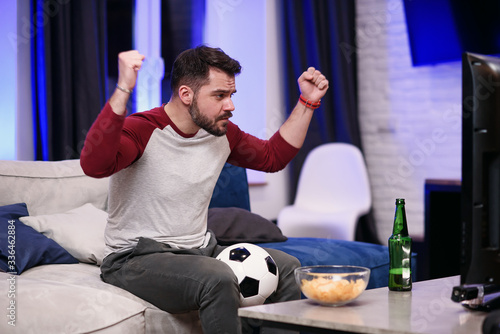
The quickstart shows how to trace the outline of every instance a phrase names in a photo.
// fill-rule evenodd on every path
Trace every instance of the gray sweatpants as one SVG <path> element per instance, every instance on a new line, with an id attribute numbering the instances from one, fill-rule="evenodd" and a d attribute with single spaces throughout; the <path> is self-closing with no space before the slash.
<path id="1" fill-rule="evenodd" d="M 218 245 L 213 235 L 207 248 L 193 249 L 174 249 L 166 245 L 147 238 L 141 238 L 135 248 L 129 252 L 111 254 L 105 258 L 101 268 L 101 277 L 106 282 L 124 289 L 170 313 L 178 313 L 194 310 L 199 310 L 201 325 L 205 334 L 235 334 L 242 332 L 242 326 L 236 312 L 239 306 L 239 289 L 236 277 L 228 265 L 214 258 L 226 247 Z M 278 250 L 266 249 L 276 262 L 279 272 L 279 284 L 276 292 L 267 299 L 266 303 L 300 299 L 300 291 L 294 279 L 294 271 L 300 264 L 296 258 Z M 243 323 L 243 332 L 253 331 L 248 323 Z"/>

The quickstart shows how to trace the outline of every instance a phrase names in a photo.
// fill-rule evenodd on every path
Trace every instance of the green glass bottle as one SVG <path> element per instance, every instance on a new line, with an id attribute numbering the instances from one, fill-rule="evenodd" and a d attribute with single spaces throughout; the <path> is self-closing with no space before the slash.
<path id="1" fill-rule="evenodd" d="M 408 230 L 405 209 L 405 200 L 399 197 L 396 201 L 396 206 L 393 230 L 392 234 L 388 241 L 390 261 L 389 274 L 389 290 L 394 291 L 411 291 L 412 287 L 411 268 L 411 260 L 412 240 L 409 235 Z"/>

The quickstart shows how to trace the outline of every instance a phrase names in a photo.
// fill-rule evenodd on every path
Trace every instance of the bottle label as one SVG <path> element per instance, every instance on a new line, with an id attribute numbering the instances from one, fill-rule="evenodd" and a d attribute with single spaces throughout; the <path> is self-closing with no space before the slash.
<path id="1" fill-rule="evenodd" d="M 402 279 L 405 280 L 409 279 L 411 276 L 411 269 L 409 268 L 394 268 L 389 270 L 390 275 L 396 275 L 401 276 Z"/>

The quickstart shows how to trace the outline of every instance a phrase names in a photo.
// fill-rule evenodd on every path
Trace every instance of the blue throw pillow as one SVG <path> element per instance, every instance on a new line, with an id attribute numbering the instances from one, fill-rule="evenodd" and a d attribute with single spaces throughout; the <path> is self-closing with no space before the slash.
<path id="1" fill-rule="evenodd" d="M 234 166 L 226 162 L 220 174 L 212 195 L 211 201 L 208 208 L 218 208 L 237 207 L 250 211 L 249 185 L 245 168 Z"/>
<path id="2" fill-rule="evenodd" d="M 20 217 L 29 215 L 25 202 L 0 207 L 0 271 L 3 271 L 16 274 L 20 274 L 24 271 L 30 268 L 38 265 L 49 264 L 78 263 L 78 261 L 56 242 L 19 221 Z"/>

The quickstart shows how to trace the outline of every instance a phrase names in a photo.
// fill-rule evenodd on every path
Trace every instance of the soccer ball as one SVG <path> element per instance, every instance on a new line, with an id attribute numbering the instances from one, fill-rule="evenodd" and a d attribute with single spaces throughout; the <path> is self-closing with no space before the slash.
<path id="1" fill-rule="evenodd" d="M 221 252 L 216 258 L 222 261 L 229 265 L 237 277 L 240 288 L 240 306 L 246 306 L 259 305 L 264 303 L 265 299 L 275 292 L 278 284 L 279 275 L 277 265 L 267 251 L 260 247 L 249 243 L 239 243 L 228 247 Z"/>

